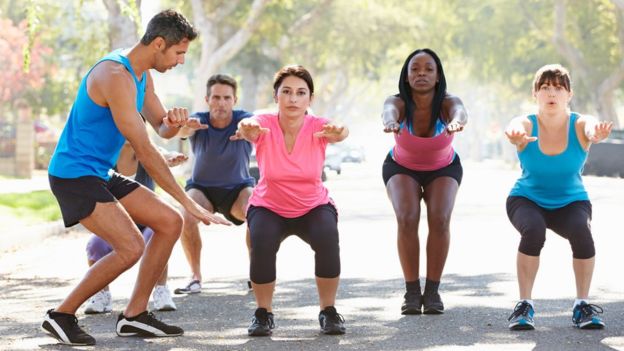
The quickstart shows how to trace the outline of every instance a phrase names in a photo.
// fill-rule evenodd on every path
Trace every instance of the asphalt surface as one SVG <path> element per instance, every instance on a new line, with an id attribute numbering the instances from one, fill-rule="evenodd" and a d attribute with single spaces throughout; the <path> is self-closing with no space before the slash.
<path id="1" fill-rule="evenodd" d="M 329 173 L 328 187 L 339 208 L 339 226 L 341 238 L 342 277 L 336 307 L 346 320 L 347 334 L 343 336 L 325 336 L 318 333 L 318 300 L 313 278 L 313 251 L 297 238 L 286 239 L 278 254 L 278 279 L 274 305 L 277 328 L 272 337 L 250 338 L 245 334 L 255 307 L 253 296 L 246 288 L 248 265 L 243 228 L 202 227 L 204 287 L 199 295 L 174 297 L 178 311 L 157 313 L 162 320 L 185 328 L 185 335 L 177 338 L 120 338 L 114 334 L 115 320 L 127 301 L 137 272 L 136 267 L 125 273 L 111 285 L 115 308 L 112 314 L 86 316 L 79 309 L 78 320 L 97 340 L 96 350 L 464 350 L 624 350 L 624 282 L 622 278 L 624 240 L 621 223 L 624 194 L 624 179 L 586 177 L 585 182 L 593 202 L 593 227 L 597 259 L 590 301 L 603 307 L 607 329 L 595 331 L 576 330 L 571 323 L 571 309 L 575 292 L 569 244 L 552 233 L 548 234 L 533 295 L 536 305 L 536 331 L 509 332 L 506 319 L 516 302 L 515 255 L 519 238 L 505 215 L 505 198 L 519 171 L 497 163 L 464 163 L 464 178 L 453 215 L 451 248 L 440 290 L 447 312 L 438 316 L 401 316 L 400 311 L 404 286 L 396 250 L 396 223 L 381 178 L 380 155 L 362 164 L 346 164 L 341 175 Z M 39 328 L 44 312 L 59 303 L 86 271 L 85 245 L 89 235 L 78 230 L 69 232 L 53 231 L 45 235 L 33 235 L 31 240 L 0 253 L 0 350 L 68 349 L 45 335 Z M 189 272 L 179 243 L 170 260 L 170 290 L 186 285 Z M 422 218 L 420 234 L 422 247 L 426 237 L 426 221 Z M 3 234 L 2 242 L 17 240 L 13 231 Z"/>

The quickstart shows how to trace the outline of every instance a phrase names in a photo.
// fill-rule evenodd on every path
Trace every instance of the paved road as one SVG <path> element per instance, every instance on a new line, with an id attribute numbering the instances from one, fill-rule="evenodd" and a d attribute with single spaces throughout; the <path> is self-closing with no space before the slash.
<path id="1" fill-rule="evenodd" d="M 245 288 L 247 265 L 243 228 L 203 227 L 204 248 L 202 256 L 206 282 L 202 294 L 175 298 L 179 311 L 159 314 L 164 320 L 176 323 L 186 330 L 185 337 L 165 339 L 120 338 L 114 335 L 114 321 L 127 300 L 136 272 L 133 268 L 112 284 L 115 313 L 101 316 L 79 316 L 81 324 L 96 337 L 100 350 L 335 350 L 624 350 L 624 281 L 622 277 L 624 239 L 620 222 L 623 211 L 624 180 L 589 177 L 584 179 L 594 203 L 593 227 L 598 255 L 592 291 L 593 302 L 603 306 L 608 328 L 601 331 L 580 331 L 572 328 L 570 319 L 574 290 L 570 248 L 565 241 L 550 233 L 543 253 L 542 265 L 535 288 L 537 331 L 514 333 L 508 332 L 506 319 L 517 297 L 515 278 L 515 258 L 518 236 L 507 220 L 504 209 L 505 196 L 518 173 L 494 163 L 465 164 L 465 178 L 458 197 L 452 225 L 452 244 L 441 289 L 447 312 L 441 316 L 403 316 L 399 315 L 403 286 L 395 242 L 395 222 L 381 179 L 378 158 L 370 158 L 367 164 L 346 166 L 341 176 L 331 174 L 327 184 L 339 207 L 343 273 L 337 306 L 347 321 L 348 334 L 340 337 L 319 336 L 317 298 L 313 278 L 313 252 L 296 238 L 286 239 L 278 255 L 278 281 L 274 308 L 278 327 L 271 338 L 248 338 L 245 333 L 254 308 L 253 297 Z M 84 247 L 88 237 L 83 233 L 71 232 L 66 234 L 50 236 L 24 246 L 20 250 L 5 252 L 0 256 L 0 350 L 62 349 L 38 330 L 44 311 L 58 303 L 84 273 L 86 266 Z M 173 288 L 186 284 L 188 270 L 179 244 L 174 250 L 170 265 L 170 284 Z M 426 236 L 426 221 L 421 226 L 421 239 Z"/>

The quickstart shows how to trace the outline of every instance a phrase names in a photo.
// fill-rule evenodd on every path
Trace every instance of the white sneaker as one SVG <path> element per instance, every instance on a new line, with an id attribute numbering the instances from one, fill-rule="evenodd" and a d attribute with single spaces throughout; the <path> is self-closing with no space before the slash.
<path id="1" fill-rule="evenodd" d="M 86 302 L 84 313 L 87 314 L 95 314 L 111 312 L 112 310 L 112 298 L 111 294 L 109 290 L 101 290 L 94 295 Z"/>
<path id="2" fill-rule="evenodd" d="M 177 308 L 172 298 L 171 293 L 166 285 L 156 285 L 153 292 L 152 296 L 153 300 L 153 306 L 155 310 L 162 311 L 173 311 L 177 309 Z"/>

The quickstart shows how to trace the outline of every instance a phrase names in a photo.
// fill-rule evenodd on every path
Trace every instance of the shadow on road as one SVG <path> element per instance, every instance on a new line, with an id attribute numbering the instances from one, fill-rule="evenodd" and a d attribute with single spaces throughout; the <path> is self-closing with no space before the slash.
<path id="1" fill-rule="evenodd" d="M 348 331 L 344 337 L 319 335 L 317 294 L 313 279 L 278 282 L 274 305 L 277 328 L 271 338 L 249 338 L 245 333 L 255 306 L 252 294 L 245 290 L 245 282 L 240 280 L 221 280 L 208 283 L 200 295 L 176 297 L 178 311 L 158 314 L 163 320 L 184 327 L 186 335 L 179 338 L 123 338 L 115 336 L 114 328 L 117 315 L 128 299 L 116 299 L 113 314 L 90 316 L 79 315 L 80 322 L 98 341 L 98 350 L 331 350 L 338 349 L 344 350 L 477 349 L 568 350 L 572 349 L 621 350 L 624 326 L 620 318 L 624 313 L 624 300 L 602 303 L 608 328 L 600 331 L 579 331 L 571 325 L 571 303 L 570 299 L 537 300 L 536 322 L 538 330 L 527 332 L 508 332 L 506 319 L 514 305 L 512 300 L 507 308 L 490 307 L 487 300 L 502 294 L 491 289 L 492 284 L 515 279 L 504 273 L 472 276 L 445 275 L 442 296 L 451 302 L 443 316 L 403 316 L 399 314 L 403 285 L 402 279 L 377 280 L 344 279 L 339 290 L 337 306 L 346 319 Z M 39 331 L 40 318 L 46 310 L 59 302 L 57 288 L 67 289 L 68 282 L 55 279 L 11 279 L 2 276 L 1 288 L 3 301 L 13 304 L 0 320 L 0 332 L 8 349 L 61 349 Z"/>

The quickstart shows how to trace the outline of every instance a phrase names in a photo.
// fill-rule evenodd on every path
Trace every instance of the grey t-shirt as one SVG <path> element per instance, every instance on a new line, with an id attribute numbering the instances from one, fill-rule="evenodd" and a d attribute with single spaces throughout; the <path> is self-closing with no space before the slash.
<path id="1" fill-rule="evenodd" d="M 195 158 L 192 175 L 187 184 L 191 183 L 206 187 L 214 187 L 231 189 L 243 184 L 253 186 L 255 181 L 249 172 L 250 155 L 252 150 L 252 145 L 244 140 L 230 141 L 230 137 L 235 134 L 239 120 L 253 116 L 249 112 L 241 110 L 234 110 L 231 123 L 224 128 L 213 127 L 210 123 L 209 112 L 194 113 L 193 117 L 199 118 L 202 124 L 207 124 L 210 128 L 197 130 L 190 138 L 192 148 Z"/>

